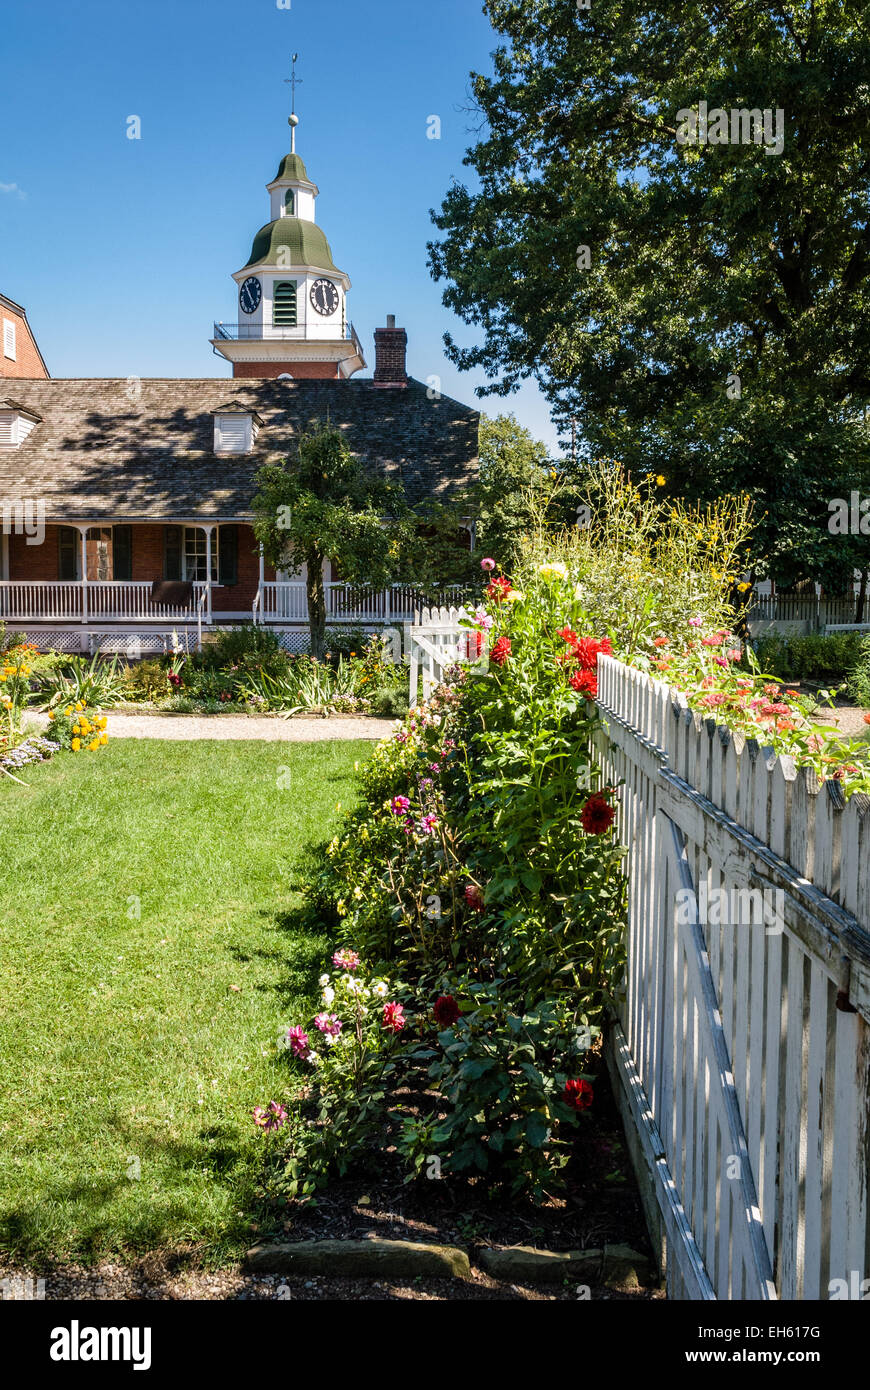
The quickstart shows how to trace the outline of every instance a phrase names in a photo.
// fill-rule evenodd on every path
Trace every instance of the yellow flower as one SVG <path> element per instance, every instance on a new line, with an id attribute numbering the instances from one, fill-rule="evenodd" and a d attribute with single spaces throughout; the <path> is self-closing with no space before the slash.
<path id="1" fill-rule="evenodd" d="M 655 481 L 656 485 L 660 487 L 665 485 L 666 481 L 665 477 L 661 475 L 657 475 Z"/>
<path id="2" fill-rule="evenodd" d="M 104 716 L 98 720 L 99 727 L 102 729 L 106 729 L 107 725 L 107 718 Z"/>
<path id="3" fill-rule="evenodd" d="M 515 602 L 524 600 L 525 595 L 521 590 L 511 589 L 505 596 L 505 602 Z"/>
<path id="4" fill-rule="evenodd" d="M 108 737 L 106 733 L 103 733 L 100 737 L 99 741 L 102 746 L 107 745 L 108 741 Z"/>
<path id="5" fill-rule="evenodd" d="M 81 746 L 80 740 L 77 738 L 73 738 L 71 745 L 71 748 L 73 752 L 79 751 Z"/>
<path id="6" fill-rule="evenodd" d="M 338 915 L 342 916 L 346 915 L 347 911 L 346 905 L 343 899 L 338 901 L 336 905 L 336 910 Z"/>
<path id="7" fill-rule="evenodd" d="M 75 709 L 78 711 L 84 711 L 84 704 L 81 702 L 76 702 Z"/>
<path id="8" fill-rule="evenodd" d="M 537 573 L 545 577 L 555 577 L 566 578 L 568 573 L 566 565 L 560 562 L 548 562 L 537 567 Z"/>
<path id="9" fill-rule="evenodd" d="M 71 717 L 75 712 L 72 707 L 68 707 L 65 711 L 66 716 Z"/>
<path id="10" fill-rule="evenodd" d="M 737 586 L 740 593 L 745 592 L 751 588 L 751 583 L 747 582 L 742 582 Z"/>
<path id="11" fill-rule="evenodd" d="M 49 720 L 53 720 L 55 717 L 55 711 L 51 710 L 50 712 L 49 710 L 48 716 Z"/>
<path id="12" fill-rule="evenodd" d="M 99 739 L 96 739 L 89 743 L 89 751 L 96 751 L 99 747 Z"/>

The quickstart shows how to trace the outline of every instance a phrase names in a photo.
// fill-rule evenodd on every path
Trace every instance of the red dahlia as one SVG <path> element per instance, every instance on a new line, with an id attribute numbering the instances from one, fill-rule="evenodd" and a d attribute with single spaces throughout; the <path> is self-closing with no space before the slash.
<path id="1" fill-rule="evenodd" d="M 442 995 L 435 1002 L 433 1010 L 436 1021 L 444 1028 L 451 1026 L 459 1019 L 460 1015 L 459 1007 L 454 997 L 450 995 Z"/>
<path id="2" fill-rule="evenodd" d="M 511 641 L 506 637 L 500 637 L 493 646 L 489 654 L 491 660 L 499 666 L 503 666 L 511 652 Z"/>
<path id="3" fill-rule="evenodd" d="M 480 888 L 475 884 L 470 884 L 464 889 L 464 894 L 466 901 L 471 908 L 479 913 L 485 910 L 485 903 L 483 894 Z"/>
<path id="4" fill-rule="evenodd" d="M 486 594 L 497 602 L 501 602 L 511 590 L 512 586 L 510 582 L 504 576 L 493 578 L 487 587 Z"/>
<path id="5" fill-rule="evenodd" d="M 583 693 L 590 699 L 595 699 L 597 695 L 597 677 L 593 671 L 577 670 L 569 679 L 569 684 L 575 691 Z"/>
<path id="6" fill-rule="evenodd" d="M 575 1110 L 580 1111 L 590 1107 L 594 1098 L 594 1089 L 590 1083 L 582 1079 L 571 1079 L 566 1082 L 563 1093 L 563 1100 Z"/>
<path id="7" fill-rule="evenodd" d="M 602 793 L 594 793 L 586 802 L 581 812 L 580 819 L 582 827 L 587 834 L 597 835 L 602 834 L 609 830 L 615 817 L 615 811 Z"/>

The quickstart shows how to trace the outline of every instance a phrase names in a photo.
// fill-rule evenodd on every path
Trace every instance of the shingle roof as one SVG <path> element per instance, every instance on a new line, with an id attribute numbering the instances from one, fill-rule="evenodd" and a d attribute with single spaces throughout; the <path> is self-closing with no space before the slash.
<path id="1" fill-rule="evenodd" d="M 27 498 L 44 501 L 47 520 L 247 518 L 257 469 L 265 461 L 292 456 L 295 442 L 313 419 L 329 419 L 342 430 L 354 455 L 392 481 L 402 483 L 412 503 L 428 497 L 443 501 L 477 474 L 479 413 L 445 396 L 431 401 L 424 385 L 412 379 L 406 389 L 382 389 L 368 379 L 336 381 L 217 379 L 83 379 L 15 380 L 16 401 L 43 418 L 18 449 L 0 451 L 0 501 Z M 229 407 L 256 412 L 263 422 L 251 455 L 229 457 L 214 455 L 214 411 Z"/>
<path id="2" fill-rule="evenodd" d="M 340 273 L 334 263 L 330 246 L 322 229 L 313 222 L 293 217 L 282 217 L 263 226 L 255 235 L 250 256 L 244 268 L 252 268 L 256 266 L 309 266 L 324 270 Z"/>
<path id="3" fill-rule="evenodd" d="M 304 162 L 298 154 L 290 153 L 283 157 L 279 166 L 274 182 L 289 180 L 310 182 Z"/>

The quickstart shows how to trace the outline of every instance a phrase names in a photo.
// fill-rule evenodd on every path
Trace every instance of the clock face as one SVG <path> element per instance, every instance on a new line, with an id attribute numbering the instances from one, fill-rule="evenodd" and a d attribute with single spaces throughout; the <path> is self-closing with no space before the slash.
<path id="1" fill-rule="evenodd" d="M 244 281 L 239 292 L 239 301 L 241 309 L 247 314 L 253 314 L 259 306 L 262 296 L 262 287 L 258 278 L 251 276 Z"/>
<path id="2" fill-rule="evenodd" d="M 311 288 L 310 299 L 313 307 L 321 316 L 330 316 L 336 312 L 340 303 L 340 296 L 337 287 L 328 279 L 322 278 L 315 281 Z"/>

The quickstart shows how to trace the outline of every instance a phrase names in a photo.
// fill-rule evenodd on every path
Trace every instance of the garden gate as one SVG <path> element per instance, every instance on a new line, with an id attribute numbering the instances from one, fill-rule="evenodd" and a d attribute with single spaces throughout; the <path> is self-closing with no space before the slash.
<path id="1" fill-rule="evenodd" d="M 477 654 L 475 643 L 476 633 L 459 625 L 465 616 L 464 608 L 423 608 L 418 620 L 408 628 L 408 649 L 410 669 L 410 702 L 413 706 L 417 702 L 419 677 L 422 671 L 424 701 L 428 699 L 443 677 L 444 671 L 458 660 L 473 659 Z"/>
<path id="2" fill-rule="evenodd" d="M 820 784 L 813 773 L 688 711 L 683 696 L 612 659 L 600 657 L 598 703 L 603 723 L 595 739 L 607 781 L 624 783 L 619 796 L 621 838 L 630 849 L 628 957 L 624 993 L 609 1052 L 635 1161 L 646 1181 L 647 1215 L 659 1241 L 670 1297 L 694 1299 L 806 1299 L 862 1297 L 868 1275 L 868 1184 L 870 1140 L 870 799 L 858 793 L 845 801 L 835 781 Z"/>

